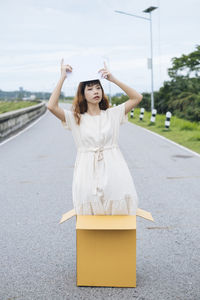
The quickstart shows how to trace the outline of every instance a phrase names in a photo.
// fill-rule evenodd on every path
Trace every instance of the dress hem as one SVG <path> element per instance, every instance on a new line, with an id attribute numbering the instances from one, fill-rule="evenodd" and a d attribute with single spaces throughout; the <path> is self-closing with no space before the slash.
<path id="1" fill-rule="evenodd" d="M 74 202 L 74 207 L 77 215 L 136 215 L 137 208 L 138 204 L 138 200 L 133 202 L 133 198 L 129 197 L 124 198 L 126 199 L 120 200 L 98 200 L 90 201 L 80 204 L 76 204 L 76 206 Z"/>

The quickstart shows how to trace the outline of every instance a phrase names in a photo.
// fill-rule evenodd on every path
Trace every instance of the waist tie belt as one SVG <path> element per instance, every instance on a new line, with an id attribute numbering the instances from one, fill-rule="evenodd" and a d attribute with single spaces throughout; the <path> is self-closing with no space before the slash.
<path id="1" fill-rule="evenodd" d="M 96 147 L 91 147 L 85 148 L 79 147 L 78 150 L 80 152 L 94 152 L 93 167 L 93 173 L 95 181 L 94 187 L 93 190 L 93 195 L 96 195 L 97 193 L 97 191 L 98 183 L 96 174 L 98 161 L 102 160 L 104 158 L 103 153 L 104 150 L 107 150 L 115 148 L 119 148 L 119 145 L 117 144 L 113 144 L 111 145 L 107 145 Z"/>

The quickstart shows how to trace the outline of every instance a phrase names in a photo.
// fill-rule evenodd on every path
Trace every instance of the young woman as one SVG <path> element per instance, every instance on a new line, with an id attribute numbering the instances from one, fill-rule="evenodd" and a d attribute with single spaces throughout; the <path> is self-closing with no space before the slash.
<path id="1" fill-rule="evenodd" d="M 47 107 L 56 117 L 60 119 L 65 129 L 71 130 L 77 149 L 77 153 L 73 176 L 72 190 L 73 202 L 76 213 L 80 215 L 135 215 L 138 205 L 138 197 L 130 171 L 118 145 L 119 128 L 121 124 L 128 122 L 128 112 L 132 109 L 137 106 L 142 99 L 142 95 L 118 80 L 109 71 L 105 63 L 103 68 L 99 70 L 102 76 L 111 82 L 119 86 L 128 96 L 129 100 L 115 107 L 110 107 L 107 96 L 104 93 L 100 80 L 87 81 L 79 83 L 78 89 L 70 110 L 63 109 L 58 105 L 58 101 L 63 83 L 67 77 L 67 72 L 72 72 L 72 67 L 64 64 L 63 58 L 61 61 L 61 77 L 49 100 Z"/>

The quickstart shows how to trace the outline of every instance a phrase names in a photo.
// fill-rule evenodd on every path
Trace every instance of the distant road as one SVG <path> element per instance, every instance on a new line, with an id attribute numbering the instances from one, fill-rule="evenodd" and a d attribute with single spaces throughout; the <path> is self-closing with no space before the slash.
<path id="1" fill-rule="evenodd" d="M 76 246 L 75 217 L 61 225 L 59 223 L 62 214 L 73 208 L 71 190 L 73 170 L 76 154 L 76 148 L 70 131 L 64 130 L 60 121 L 48 111 L 45 117 L 30 128 L 8 142 L 0 146 L 0 229 L 0 299 L 4 300 L 69 299 L 109 299 L 178 300 L 198 300 L 200 293 L 199 279 L 200 275 L 200 226 L 199 222 L 200 200 L 200 158 L 181 148 L 131 123 L 122 125 L 120 133 L 120 146 L 134 179 L 139 198 L 139 207 L 152 213 L 155 223 L 137 217 L 137 288 L 104 288 L 76 287 Z M 69 108 L 68 104 L 60 104 L 64 107 Z"/>

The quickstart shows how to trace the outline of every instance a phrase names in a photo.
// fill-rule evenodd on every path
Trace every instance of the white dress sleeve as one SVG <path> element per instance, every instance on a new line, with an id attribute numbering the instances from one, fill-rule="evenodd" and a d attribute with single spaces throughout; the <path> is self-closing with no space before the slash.
<path id="1" fill-rule="evenodd" d="M 66 109 L 62 109 L 64 110 L 65 118 L 66 122 L 62 121 L 61 122 L 63 126 L 66 130 L 72 130 L 72 116 L 73 118 L 72 113 L 72 111 Z"/>
<path id="2" fill-rule="evenodd" d="M 128 114 L 129 113 L 125 114 L 125 102 L 122 103 L 116 106 L 110 108 L 110 111 L 118 121 L 120 125 L 125 124 L 123 123 L 128 123 Z"/>

